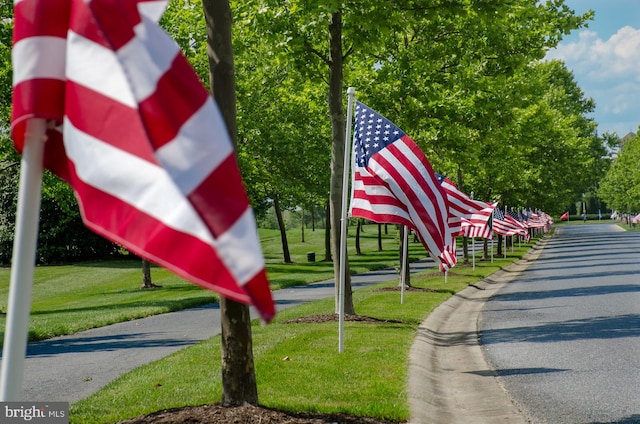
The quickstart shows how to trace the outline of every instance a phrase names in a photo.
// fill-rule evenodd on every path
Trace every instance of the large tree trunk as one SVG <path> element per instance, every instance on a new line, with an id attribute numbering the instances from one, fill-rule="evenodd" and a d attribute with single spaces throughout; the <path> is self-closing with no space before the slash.
<path id="1" fill-rule="evenodd" d="M 335 312 L 339 311 L 340 252 L 340 244 L 343 180 L 345 151 L 345 120 L 343 104 L 343 64 L 342 41 L 342 21 L 341 10 L 332 13 L 329 28 L 330 47 L 329 80 L 329 88 L 328 103 L 332 129 L 331 181 L 330 186 L 330 197 L 333 257 L 335 284 Z M 351 283 L 348 260 L 345 256 L 345 273 L 344 310 L 345 314 L 355 314 L 353 304 Z"/>
<path id="2" fill-rule="evenodd" d="M 276 194 L 273 199 L 274 208 L 280 232 L 281 237 L 281 241 L 283 252 L 283 258 L 285 263 L 292 263 L 288 246 L 288 242 L 285 225 L 281 209 L 279 204 L 279 200 Z"/>
<path id="3" fill-rule="evenodd" d="M 248 306 L 222 297 L 220 302 L 221 312 L 222 354 L 222 403 L 226 405 L 258 404 L 258 397 L 252 349 L 251 320 Z M 235 82 L 231 33 L 232 16 L 228 0 L 203 0 L 202 4 L 207 25 L 207 47 L 209 59 L 211 91 L 221 111 L 233 143 L 237 144 Z"/>
<path id="4" fill-rule="evenodd" d="M 226 298 L 221 297 L 220 305 L 222 317 L 221 321 L 222 349 L 222 368 L 221 368 L 223 388 L 221 403 L 227 406 L 239 406 L 246 403 L 258 406 L 258 397 L 252 349 L 252 339 L 249 306 Z"/>

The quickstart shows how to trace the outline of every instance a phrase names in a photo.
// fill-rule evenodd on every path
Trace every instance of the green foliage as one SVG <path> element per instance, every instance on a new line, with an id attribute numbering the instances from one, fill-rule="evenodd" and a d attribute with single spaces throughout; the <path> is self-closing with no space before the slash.
<path id="1" fill-rule="evenodd" d="M 637 165 L 640 161 L 640 140 L 637 136 L 626 141 L 613 161 L 610 168 L 600 183 L 598 194 L 611 208 L 616 210 L 621 213 L 637 213 L 640 209 L 640 170 Z"/>
<path id="2" fill-rule="evenodd" d="M 36 258 L 37 264 L 63 263 L 120 256 L 124 253 L 119 246 L 97 235 L 85 227 L 82 221 L 76 199 L 70 187 L 51 173 L 45 172 L 43 178 L 38 241 Z M 10 265 L 14 238 L 17 204 L 17 192 L 19 176 L 19 167 L 17 162 L 5 163 L 4 172 L 0 172 L 0 265 Z"/>

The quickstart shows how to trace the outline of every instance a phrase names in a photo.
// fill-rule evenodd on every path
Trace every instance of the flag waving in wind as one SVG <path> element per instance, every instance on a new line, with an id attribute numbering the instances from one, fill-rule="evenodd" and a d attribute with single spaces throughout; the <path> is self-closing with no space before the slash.
<path id="1" fill-rule="evenodd" d="M 496 204 L 490 204 L 483 201 L 475 200 L 457 188 L 453 182 L 440 174 L 435 174 L 445 192 L 449 203 L 449 215 L 448 224 L 451 229 L 453 236 L 461 235 L 465 235 L 469 237 L 479 237 L 490 238 L 491 232 L 487 225 L 488 221 L 491 216 Z M 478 227 L 475 231 L 467 227 Z"/>
<path id="2" fill-rule="evenodd" d="M 427 250 L 435 259 L 443 270 L 449 269 L 455 265 L 456 261 L 453 245 L 453 238 L 447 222 L 448 204 L 446 197 L 427 159 L 416 143 L 394 124 L 360 102 L 356 102 L 355 112 L 353 185 L 350 207 L 351 216 L 364 218 L 379 223 L 391 223 L 405 225 L 415 230 Z"/>
<path id="3" fill-rule="evenodd" d="M 14 82 L 12 137 L 19 152 L 23 149 L 26 123 L 30 118 L 42 118 L 50 122 L 45 147 L 45 166 L 68 182 L 76 193 L 84 222 L 89 228 L 140 256 L 167 268 L 188 280 L 237 301 L 254 304 L 265 321 L 271 320 L 275 312 L 253 215 L 242 181 L 228 133 L 217 107 L 174 42 L 157 24 L 167 2 L 146 0 L 16 0 L 13 54 Z"/>

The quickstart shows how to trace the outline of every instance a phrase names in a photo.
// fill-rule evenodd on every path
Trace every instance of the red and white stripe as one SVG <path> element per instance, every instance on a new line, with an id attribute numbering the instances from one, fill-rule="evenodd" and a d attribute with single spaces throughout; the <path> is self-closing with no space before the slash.
<path id="1" fill-rule="evenodd" d="M 224 122 L 216 106 L 175 43 L 156 23 L 167 2 L 138 0 L 22 0 L 15 3 L 14 62 L 14 105 L 12 131 L 17 148 L 22 149 L 25 121 L 33 117 L 46 118 L 62 127 L 50 129 L 45 152 L 45 165 L 70 183 L 77 195 L 85 223 L 91 229 L 137 254 L 169 269 L 188 280 L 240 302 L 253 303 L 267 322 L 275 314 L 254 219 Z"/>
<path id="2" fill-rule="evenodd" d="M 435 258 L 443 270 L 449 269 L 455 265 L 456 261 L 452 235 L 446 222 L 448 205 L 430 164 L 420 149 L 411 138 L 405 135 L 374 155 L 366 168 L 355 169 L 351 209 L 351 216 L 369 219 L 375 222 L 386 222 L 407 225 L 417 233 L 428 252 Z"/>
<path id="3" fill-rule="evenodd" d="M 464 226 L 486 227 L 487 223 L 493 212 L 495 205 L 479 200 L 475 200 L 457 188 L 457 186 L 449 179 L 443 177 L 441 184 L 447 196 L 449 204 L 449 225 L 454 236 L 465 234 Z"/>

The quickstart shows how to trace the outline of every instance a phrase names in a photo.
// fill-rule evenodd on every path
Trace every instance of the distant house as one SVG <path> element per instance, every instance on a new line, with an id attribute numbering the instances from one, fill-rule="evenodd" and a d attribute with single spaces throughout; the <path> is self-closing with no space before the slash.
<path id="1" fill-rule="evenodd" d="M 636 137 L 636 134 L 632 132 L 630 132 L 625 135 L 625 136 L 620 139 L 621 143 L 622 145 L 631 139 L 632 139 Z"/>
<path id="2" fill-rule="evenodd" d="M 616 153 L 617 152 L 623 148 L 627 142 L 635 138 L 636 134 L 633 132 L 629 132 L 623 137 L 619 138 L 619 142 L 617 147 L 618 148 L 614 149 Z M 618 156 L 614 152 L 613 157 Z"/>

